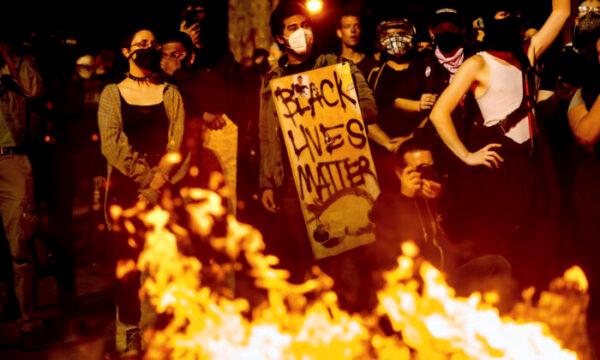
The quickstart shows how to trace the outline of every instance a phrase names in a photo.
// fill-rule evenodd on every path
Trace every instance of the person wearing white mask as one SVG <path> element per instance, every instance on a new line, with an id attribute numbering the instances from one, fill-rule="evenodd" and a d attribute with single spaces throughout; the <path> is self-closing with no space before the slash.
<path id="1" fill-rule="evenodd" d="M 291 281 L 302 281 L 313 260 L 300 205 L 281 131 L 270 87 L 270 81 L 276 78 L 300 73 L 335 64 L 344 61 L 333 54 L 319 55 L 314 50 L 315 41 L 309 13 L 305 7 L 295 2 L 281 3 L 271 14 L 270 24 L 273 38 L 284 53 L 274 68 L 266 75 L 261 91 L 259 122 L 260 163 L 259 182 L 261 193 L 261 203 L 268 212 L 281 214 L 291 238 L 282 254 L 278 254 L 282 259 L 282 263 L 291 270 Z M 373 95 L 360 71 L 355 65 L 351 64 L 351 70 L 358 96 L 363 119 L 367 125 L 370 138 L 391 150 L 396 145 L 374 123 L 377 116 L 377 109 Z"/>

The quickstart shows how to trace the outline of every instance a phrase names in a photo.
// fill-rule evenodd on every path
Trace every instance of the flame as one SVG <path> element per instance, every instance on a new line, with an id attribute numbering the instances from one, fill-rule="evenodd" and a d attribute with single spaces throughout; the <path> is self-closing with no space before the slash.
<path id="1" fill-rule="evenodd" d="M 128 274 L 136 270 L 136 264 L 133 260 L 129 259 L 127 260 L 120 260 L 117 262 L 116 275 L 117 279 L 121 279 L 125 277 Z"/>
<path id="2" fill-rule="evenodd" d="M 588 290 L 588 281 L 585 274 L 581 268 L 577 266 L 573 266 L 564 273 L 564 279 L 568 282 L 573 283 L 578 290 L 585 292 Z"/>
<path id="3" fill-rule="evenodd" d="M 172 164 L 173 165 L 178 164 L 181 162 L 182 158 L 181 154 L 177 152 L 172 152 L 167 155 L 165 160 L 168 164 Z"/>
<path id="4" fill-rule="evenodd" d="M 179 224 L 182 219 L 158 207 L 146 212 L 141 206 L 130 212 L 111 209 L 111 213 L 127 218 L 139 216 L 148 228 L 144 249 L 137 262 L 137 269 L 148 274 L 141 292 L 150 302 L 158 314 L 168 319 L 165 325 L 147 332 L 148 346 L 144 357 L 149 359 L 392 359 L 422 359 L 577 359 L 576 353 L 561 347 L 553 327 L 532 316 L 526 316 L 533 307 L 521 308 L 521 312 L 504 318 L 491 304 L 498 302 L 498 293 L 480 294 L 476 293 L 467 298 L 458 298 L 444 280 L 443 274 L 428 263 L 417 258 L 420 249 L 412 242 L 402 244 L 403 255 L 398 258 L 396 269 L 383 274 L 386 284 L 378 293 L 379 304 L 371 314 L 351 314 L 339 308 L 336 294 L 331 291 L 334 282 L 317 268 L 313 268 L 313 278 L 302 284 L 290 284 L 288 272 L 277 268 L 278 258 L 264 254 L 265 245 L 258 231 L 228 215 L 220 196 L 210 190 L 186 189 L 182 192 L 183 206 L 189 215 L 187 227 Z M 264 292 L 264 299 L 252 307 L 247 299 L 234 297 L 227 282 L 233 271 L 240 271 L 245 265 L 257 288 Z M 185 255 L 181 249 L 201 243 L 230 259 L 230 263 L 202 263 L 197 257 Z M 578 289 L 585 289 L 585 276 L 581 270 L 568 270 L 561 283 L 578 284 Z M 220 284 L 210 284 L 205 273 L 216 273 Z M 388 319 L 394 332 L 380 328 L 381 319 Z M 172 209 L 176 202 L 164 206 Z"/>

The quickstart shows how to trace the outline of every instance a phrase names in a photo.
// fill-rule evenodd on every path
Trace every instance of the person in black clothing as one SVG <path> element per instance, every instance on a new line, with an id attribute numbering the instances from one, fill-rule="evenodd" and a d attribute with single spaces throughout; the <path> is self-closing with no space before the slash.
<path id="1" fill-rule="evenodd" d="M 108 164 L 105 209 L 110 209 L 112 205 L 129 208 L 139 203 L 157 204 L 166 189 L 180 180 L 188 169 L 170 160 L 173 155 L 180 155 L 185 115 L 181 95 L 175 87 L 164 82 L 160 73 L 161 47 L 152 32 L 143 27 L 129 33 L 122 43 L 122 54 L 128 59 L 129 71 L 126 78 L 117 84 L 108 84 L 101 93 L 98 108 L 98 121 L 102 152 Z M 141 348 L 141 334 L 138 324 L 141 319 L 139 292 L 141 274 L 137 271 L 130 271 L 119 279 L 116 294 L 119 320 L 126 326 L 126 352 L 137 353 Z M 116 218 L 106 219 L 111 231 L 116 261 L 136 260 L 142 248 L 143 236 L 127 234 L 122 227 L 116 226 Z M 130 241 L 139 242 L 136 246 L 129 245 Z M 182 164 L 189 163 L 186 156 Z"/>
<path id="2" fill-rule="evenodd" d="M 219 130 L 225 126 L 224 84 L 220 76 L 214 71 L 204 68 L 193 68 L 196 61 L 196 54 L 193 50 L 193 42 L 185 32 L 176 32 L 162 39 L 162 52 L 161 67 L 164 73 L 169 77 L 169 81 L 177 86 L 182 95 L 186 116 L 185 127 L 184 150 L 190 154 L 190 166 L 198 168 L 199 172 L 193 172 L 194 176 L 188 176 L 178 183 L 178 187 L 208 187 L 210 177 L 213 172 L 222 172 L 222 168 L 216 155 L 210 150 L 203 146 L 204 132 L 208 130 Z"/>
<path id="3" fill-rule="evenodd" d="M 340 41 L 341 46 L 340 57 L 352 61 L 357 66 L 364 76 L 366 79 L 372 70 L 377 64 L 375 59 L 371 56 L 365 53 L 361 46 L 361 39 L 362 29 L 361 16 L 357 13 L 347 10 L 342 12 L 338 18 L 336 34 Z"/>
<path id="4" fill-rule="evenodd" d="M 432 14 L 428 29 L 435 48 L 424 52 L 424 61 L 431 70 L 425 85 L 426 91 L 435 94 L 441 94 L 448 86 L 464 60 L 473 55 L 475 51 L 467 43 L 464 17 L 457 6 L 449 1 L 439 4 Z M 448 174 L 446 185 L 447 195 L 440 200 L 440 210 L 447 222 L 446 228 L 452 238 L 459 238 L 465 227 L 466 216 L 465 201 L 473 190 L 468 166 L 463 163 L 443 144 L 431 122 L 427 122 L 425 129 L 427 136 L 432 139 L 432 150 L 441 171 Z M 452 113 L 453 122 L 459 136 L 466 137 L 470 124 L 481 117 L 479 109 L 472 94 L 468 93 L 459 103 Z"/>
<path id="5" fill-rule="evenodd" d="M 590 306 L 588 310 L 588 317 L 590 328 L 590 335 L 598 347 L 600 336 L 600 267 L 597 259 L 600 248 L 600 221 L 600 188 L 597 183 L 600 176 L 600 96 L 600 23 L 596 8 L 596 15 L 590 10 L 578 20 L 578 30 L 584 37 L 584 41 L 578 44 L 587 63 L 585 70 L 586 75 L 581 88 L 577 90 L 569 106 L 568 114 L 569 124 L 577 142 L 583 147 L 582 155 L 576 169 L 573 181 L 574 205 L 584 252 L 582 258 L 586 273 L 590 281 Z M 600 353 L 600 348 L 595 350 Z M 593 4 L 587 4 L 589 8 Z"/>
<path id="6" fill-rule="evenodd" d="M 443 266 L 444 258 L 442 245 L 446 240 L 444 231 L 441 226 L 437 210 L 435 206 L 435 200 L 441 195 L 442 185 L 435 169 L 432 153 L 428 147 L 412 138 L 401 145 L 396 158 L 394 173 L 399 182 L 399 186 L 381 193 L 374 206 L 371 215 L 376 227 L 377 240 L 375 245 L 383 250 L 377 257 L 377 261 L 381 267 L 386 268 L 395 264 L 395 260 L 400 254 L 400 243 L 411 239 L 417 243 L 425 257 L 438 267 Z"/>
<path id="7" fill-rule="evenodd" d="M 378 26 L 378 44 L 383 54 L 384 62 L 380 67 L 373 70 L 369 77 L 369 83 L 373 91 L 379 110 L 378 123 L 382 130 L 391 138 L 395 140 L 396 147 L 390 152 L 395 152 L 400 144 L 413 136 L 416 129 L 423 126 L 429 112 L 436 100 L 435 94 L 426 92 L 425 85 L 432 69 L 426 66 L 421 55 L 417 51 L 414 44 L 416 33 L 414 25 L 408 19 L 393 19 L 381 22 Z M 394 163 L 394 155 L 378 146 L 372 145 L 372 153 L 382 189 L 395 186 L 396 179 L 393 173 Z"/>
<path id="8" fill-rule="evenodd" d="M 437 207 L 438 201 L 442 196 L 443 180 L 434 161 L 431 148 L 425 141 L 417 139 L 409 139 L 401 145 L 396 156 L 396 165 L 394 173 L 399 181 L 399 186 L 382 192 L 378 198 L 371 213 L 372 220 L 376 225 L 376 242 L 367 246 L 366 255 L 367 259 L 366 263 L 376 289 L 383 285 L 380 272 L 397 267 L 396 258 L 401 255 L 401 244 L 409 239 L 418 245 L 422 257 L 447 274 L 449 283 L 456 289 L 459 295 L 466 296 L 475 291 L 497 290 L 502 294 L 503 306 L 507 306 L 514 298 L 510 263 L 501 256 L 493 254 L 477 257 L 473 256 L 465 249 L 454 243 L 447 235 L 444 229 L 444 220 Z M 370 302 L 372 307 L 374 289 L 365 289 L 370 295 Z"/>

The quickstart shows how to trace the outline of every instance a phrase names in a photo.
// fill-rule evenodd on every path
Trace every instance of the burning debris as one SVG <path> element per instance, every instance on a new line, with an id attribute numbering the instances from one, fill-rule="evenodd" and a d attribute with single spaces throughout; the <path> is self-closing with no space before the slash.
<path id="1" fill-rule="evenodd" d="M 122 223 L 139 217 L 147 229 L 146 241 L 136 267 L 147 274 L 141 293 L 154 307 L 158 318 L 154 327 L 145 331 L 146 359 L 399 359 L 572 359 L 589 357 L 585 329 L 585 312 L 587 301 L 585 277 L 579 268 L 574 268 L 552 283 L 550 291 L 542 293 L 538 305 L 534 307 L 530 290 L 525 301 L 517 306 L 510 317 L 504 317 L 489 303 L 495 297 L 476 293 L 467 298 L 458 298 L 446 283 L 443 274 L 428 263 L 418 258 L 418 248 L 411 242 L 405 243 L 396 269 L 383 274 L 386 284 L 378 294 L 379 304 L 371 314 L 351 314 L 339 308 L 331 279 L 315 268 L 313 278 L 300 285 L 288 283 L 288 272 L 277 268 L 278 258 L 264 254 L 265 246 L 259 232 L 228 215 L 220 196 L 208 190 L 193 189 L 182 192 L 183 200 L 163 201 L 163 207 L 147 211 L 139 207 L 132 211 L 111 211 Z M 257 301 L 233 296 L 233 274 L 243 272 L 252 277 L 263 298 Z M 119 273 L 132 268 L 128 263 Z M 221 256 L 217 263 L 212 252 Z"/>

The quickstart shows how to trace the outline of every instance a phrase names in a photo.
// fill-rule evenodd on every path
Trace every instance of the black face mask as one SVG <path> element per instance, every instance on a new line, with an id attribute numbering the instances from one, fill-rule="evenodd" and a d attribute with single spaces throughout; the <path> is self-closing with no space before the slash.
<path id="1" fill-rule="evenodd" d="M 442 53 L 450 53 L 459 48 L 463 46 L 464 41 L 463 37 L 461 33 L 451 32 L 443 32 L 435 35 L 435 42 L 438 47 Z"/>
<path id="2" fill-rule="evenodd" d="M 151 71 L 154 73 L 160 72 L 160 65 L 162 53 L 157 49 L 151 48 L 137 50 L 130 55 L 136 65 L 140 68 L 144 70 Z"/>
<path id="3" fill-rule="evenodd" d="M 521 24 L 520 19 L 512 15 L 502 19 L 495 19 L 491 18 L 484 22 L 484 31 L 485 33 L 484 42 L 488 49 L 502 51 L 518 51 L 522 49 Z"/>

